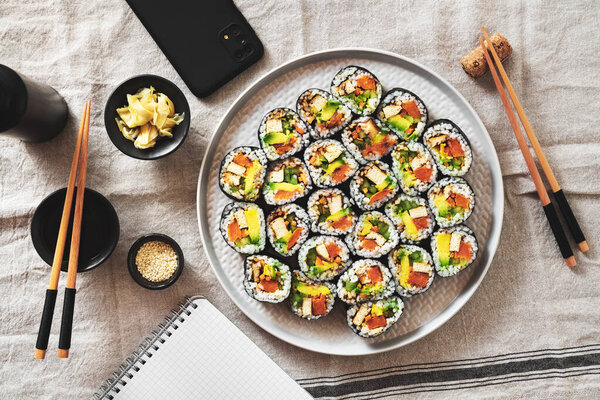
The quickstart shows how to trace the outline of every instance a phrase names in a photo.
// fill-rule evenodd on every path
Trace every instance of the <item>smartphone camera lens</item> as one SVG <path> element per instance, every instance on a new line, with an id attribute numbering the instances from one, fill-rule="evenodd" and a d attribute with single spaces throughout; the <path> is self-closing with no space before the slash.
<path id="1" fill-rule="evenodd" d="M 239 61 L 242 60 L 243 56 L 243 53 L 239 50 L 234 53 L 234 55 L 235 59 Z"/>
<path id="2" fill-rule="evenodd" d="M 232 30 L 232 34 L 235 36 L 237 36 L 241 33 L 239 29 L 240 28 L 234 27 Z"/>
<path id="3" fill-rule="evenodd" d="M 247 40 L 245 36 L 241 35 L 239 37 L 238 35 L 238 40 L 241 45 L 245 45 L 247 42 Z"/>
<path id="4" fill-rule="evenodd" d="M 249 46 L 245 46 L 241 49 L 243 49 L 243 54 L 246 56 L 248 56 L 253 53 L 254 50 L 253 47 L 248 45 Z"/>

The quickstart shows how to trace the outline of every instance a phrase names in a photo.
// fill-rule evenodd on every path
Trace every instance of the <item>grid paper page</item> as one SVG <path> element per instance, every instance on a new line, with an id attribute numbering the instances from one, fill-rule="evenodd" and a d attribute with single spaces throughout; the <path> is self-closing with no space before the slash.
<path id="1" fill-rule="evenodd" d="M 193 302 L 199 307 L 193 309 L 191 305 L 187 308 L 192 312 L 189 316 L 182 314 L 185 321 L 177 323 L 178 329 L 169 329 L 173 334 L 169 337 L 163 334 L 164 344 L 156 343 L 159 347 L 150 358 L 145 357 L 146 361 L 144 365 L 137 364 L 141 369 L 137 372 L 130 370 L 134 377 L 129 379 L 125 378 L 126 384 L 114 398 L 119 400 L 136 399 L 265 399 L 311 399 L 312 397 L 294 381 L 207 300 L 199 298 Z"/>

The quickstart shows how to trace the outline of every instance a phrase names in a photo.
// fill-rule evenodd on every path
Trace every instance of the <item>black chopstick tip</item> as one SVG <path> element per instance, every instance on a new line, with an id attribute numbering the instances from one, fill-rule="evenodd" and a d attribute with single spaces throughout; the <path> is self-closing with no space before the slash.
<path id="1" fill-rule="evenodd" d="M 589 245 L 588 247 L 587 241 L 581 241 L 583 242 L 579 242 L 578 245 L 581 252 L 587 252 L 589 249 Z"/>
<path id="2" fill-rule="evenodd" d="M 565 261 L 567 265 L 569 268 L 573 268 L 577 264 L 574 256 L 571 256 L 567 258 L 566 257 Z"/>

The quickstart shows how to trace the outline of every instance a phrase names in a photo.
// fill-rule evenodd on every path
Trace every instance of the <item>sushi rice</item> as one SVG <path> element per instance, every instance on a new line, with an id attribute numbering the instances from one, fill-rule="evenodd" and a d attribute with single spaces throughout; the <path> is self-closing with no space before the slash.
<path id="1" fill-rule="evenodd" d="M 294 270 L 292 273 L 292 279 L 290 295 L 290 307 L 293 313 L 304 319 L 313 320 L 321 318 L 327 315 L 333 308 L 335 302 L 336 288 L 333 283 L 310 280 L 302 271 Z"/>
<path id="2" fill-rule="evenodd" d="M 265 182 L 263 189 L 263 195 L 266 203 L 272 205 L 280 205 L 290 203 L 308 194 L 312 187 L 312 183 L 307 168 L 299 158 L 292 157 L 287 159 L 271 163 L 267 171 Z"/>
<path id="3" fill-rule="evenodd" d="M 331 86 L 331 93 L 356 114 L 364 116 L 373 114 L 380 102 L 383 90 L 380 82 L 372 73 L 362 67 L 354 66 L 348 66 L 341 69 L 334 77 Z"/>
<path id="4" fill-rule="evenodd" d="M 401 188 L 404 193 L 415 196 L 427 191 L 436 180 L 437 176 L 437 166 L 431 155 L 424 145 L 417 142 L 409 141 L 400 143 L 393 148 L 392 153 L 392 169 L 399 182 Z"/>
<path id="5" fill-rule="evenodd" d="M 370 211 L 362 214 L 351 233 L 346 236 L 346 242 L 351 252 L 359 256 L 376 258 L 384 256 L 392 250 L 398 243 L 399 239 L 399 235 L 392 221 L 382 213 L 377 211 Z"/>
<path id="6" fill-rule="evenodd" d="M 248 254 L 255 254 L 263 250 L 265 246 L 266 237 L 265 230 L 265 219 L 262 209 L 253 203 L 232 202 L 225 206 L 222 213 L 220 225 L 220 229 L 222 236 L 229 246 L 239 253 Z"/>
<path id="7" fill-rule="evenodd" d="M 396 178 L 388 165 L 380 161 L 372 161 L 359 169 L 353 178 L 350 184 L 350 193 L 359 208 L 366 210 L 373 210 L 381 207 L 397 193 L 398 189 L 398 183 Z"/>
<path id="8" fill-rule="evenodd" d="M 254 201 L 258 199 L 264 182 L 267 160 L 263 151 L 255 147 L 245 146 L 235 148 L 226 154 L 221 164 L 219 175 L 219 184 L 222 191 L 227 195 L 236 200 L 249 201 Z"/>
<path id="9" fill-rule="evenodd" d="M 351 306 L 347 311 L 347 324 L 356 334 L 362 337 L 369 338 L 375 337 L 383 333 L 396 323 L 402 314 L 404 307 L 403 301 L 397 296 L 392 296 L 381 300 L 362 303 Z"/>
<path id="10" fill-rule="evenodd" d="M 340 235 L 347 234 L 354 226 L 358 218 L 352 208 L 352 203 L 342 191 L 336 188 L 320 189 L 312 193 L 308 200 L 308 214 L 312 224 L 312 229 L 314 232 L 328 235 Z"/>
<path id="11" fill-rule="evenodd" d="M 478 243 L 475 234 L 467 227 L 463 225 L 441 229 L 435 232 L 432 237 L 431 242 L 432 256 L 438 276 L 446 277 L 454 275 L 471 265 L 477 256 L 478 248 Z"/>
<path id="12" fill-rule="evenodd" d="M 356 304 L 362 302 L 379 300 L 390 296 L 395 292 L 395 287 L 393 277 L 389 269 L 380 262 L 372 259 L 361 259 L 354 262 L 347 271 L 342 274 L 337 283 L 337 293 L 339 298 L 346 303 L 351 304 Z"/>
<path id="13" fill-rule="evenodd" d="M 379 160 L 391 151 L 393 147 L 397 144 L 399 140 L 396 134 L 386 127 L 378 120 L 368 116 L 359 118 L 355 120 L 342 131 L 342 141 L 344 145 L 356 160 L 361 164 L 365 164 L 370 161 Z"/>
<path id="14" fill-rule="evenodd" d="M 303 244 L 298 253 L 298 261 L 301 271 L 305 273 L 310 279 L 328 281 L 337 277 L 346 269 L 350 262 L 350 256 L 349 251 L 345 243 L 339 238 L 332 236 L 316 236 L 309 239 Z"/>
<path id="15" fill-rule="evenodd" d="M 356 161 L 339 141 L 328 139 L 313 142 L 305 151 L 304 158 L 316 187 L 332 187 L 341 184 L 351 177 L 356 171 L 359 165 Z"/>
<path id="16" fill-rule="evenodd" d="M 286 158 L 302 150 L 305 145 L 308 145 L 310 139 L 308 128 L 296 112 L 288 108 L 277 108 L 267 113 L 261 122 L 258 130 L 259 142 L 267 158 L 272 161 Z"/>
<path id="17" fill-rule="evenodd" d="M 274 249 L 283 256 L 290 256 L 294 254 L 306 240 L 310 232 L 310 221 L 306 211 L 296 204 L 286 204 L 276 208 L 271 212 L 267 218 L 267 226 L 266 228 L 269 241 Z"/>
<path id="18" fill-rule="evenodd" d="M 444 119 L 435 121 L 428 127 L 423 136 L 423 142 L 433 156 L 438 168 L 444 175 L 453 176 L 464 176 L 470 169 L 473 159 L 472 151 L 468 140 L 460 128 L 450 120 Z"/>
<path id="19" fill-rule="evenodd" d="M 436 183 L 428 192 L 429 206 L 440 227 L 448 227 L 462 223 L 469 218 L 475 206 L 475 195 L 467 181 L 461 178 L 445 178 Z"/>
<path id="20" fill-rule="evenodd" d="M 424 198 L 410 196 L 401 194 L 385 205 L 385 213 L 395 224 L 399 233 L 401 241 L 405 243 L 414 243 L 429 238 L 434 229 L 435 224 L 435 220 Z"/>
<path id="21" fill-rule="evenodd" d="M 399 88 L 395 88 L 387 92 L 380 104 L 376 114 L 379 119 L 402 139 L 407 140 L 417 141 L 420 137 L 426 126 L 428 115 L 427 109 L 421 99 L 415 94 L 405 89 Z"/>
<path id="22" fill-rule="evenodd" d="M 289 296 L 291 285 L 291 274 L 288 266 L 273 258 L 263 255 L 251 255 L 246 258 L 245 263 L 245 271 L 243 283 L 246 291 L 249 296 L 261 302 L 275 303 L 279 303 L 285 300 Z"/>
<path id="23" fill-rule="evenodd" d="M 340 131 L 349 123 L 352 118 L 352 111 L 329 93 L 323 90 L 313 88 L 305 91 L 298 98 L 296 107 L 299 115 L 311 130 L 311 136 L 316 139 L 322 139 L 330 137 Z"/>
<path id="24" fill-rule="evenodd" d="M 408 297 L 425 292 L 430 286 L 434 278 L 434 265 L 431 255 L 424 249 L 418 246 L 412 245 L 401 245 L 391 253 L 388 258 L 388 265 L 394 277 L 396 286 L 396 290 L 398 294 L 404 297 Z"/>

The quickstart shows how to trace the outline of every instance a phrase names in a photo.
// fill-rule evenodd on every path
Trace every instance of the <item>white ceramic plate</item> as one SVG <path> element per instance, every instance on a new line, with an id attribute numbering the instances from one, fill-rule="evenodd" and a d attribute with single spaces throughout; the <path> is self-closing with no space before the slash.
<path id="1" fill-rule="evenodd" d="M 197 190 L 197 208 L 200 232 L 206 253 L 221 285 L 241 310 L 258 325 L 275 336 L 294 345 L 317 352 L 341 355 L 364 355 L 395 349 L 423 337 L 443 324 L 461 308 L 476 290 L 488 269 L 498 244 L 503 216 L 503 190 L 501 172 L 496 152 L 484 126 L 470 105 L 449 83 L 427 68 L 409 59 L 389 52 L 367 49 L 353 48 L 332 50 L 309 54 L 289 62 L 271 71 L 258 80 L 240 95 L 225 114 L 211 140 L 201 168 Z M 220 162 L 228 151 L 235 147 L 244 145 L 259 146 L 256 132 L 261 119 L 267 111 L 279 106 L 285 106 L 295 109 L 296 98 L 307 88 L 318 87 L 328 90 L 333 77 L 340 68 L 351 64 L 363 66 L 375 74 L 387 90 L 394 87 L 402 87 L 414 92 L 423 100 L 429 110 L 429 121 L 446 117 L 460 126 L 469 139 L 474 153 L 474 163 L 466 178 L 477 194 L 477 206 L 466 224 L 475 231 L 479 244 L 479 254 L 474 264 L 454 277 L 446 278 L 437 277 L 427 292 L 405 300 L 405 310 L 399 321 L 387 332 L 377 338 L 365 339 L 354 334 L 346 324 L 344 306 L 338 299 L 331 314 L 316 321 L 306 321 L 297 317 L 290 311 L 288 302 L 274 305 L 261 303 L 249 297 L 242 287 L 244 257 L 229 248 L 222 238 L 218 229 L 222 208 L 231 201 L 220 190 L 218 180 Z"/>

